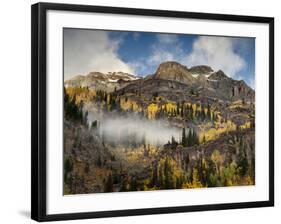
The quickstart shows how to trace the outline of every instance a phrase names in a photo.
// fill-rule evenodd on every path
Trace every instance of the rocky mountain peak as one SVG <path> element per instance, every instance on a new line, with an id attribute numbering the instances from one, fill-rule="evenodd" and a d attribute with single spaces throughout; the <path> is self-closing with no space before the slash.
<path id="1" fill-rule="evenodd" d="M 161 63 L 158 68 L 158 70 L 161 69 L 159 70 L 164 69 L 183 69 L 187 70 L 189 69 L 185 66 L 175 61 L 168 61 Z"/>
<path id="2" fill-rule="evenodd" d="M 133 75 L 128 73 L 122 72 L 118 71 L 120 72 L 110 72 L 106 75 L 112 80 L 116 80 L 116 81 L 118 80 L 131 81 L 139 79 L 139 77 Z"/>
<path id="3" fill-rule="evenodd" d="M 100 72 L 89 72 L 91 73 L 87 74 L 85 78 L 88 79 L 92 79 L 90 80 L 94 79 L 105 80 L 107 78 L 106 75 Z"/>
<path id="4" fill-rule="evenodd" d="M 131 82 L 133 82 L 141 78 L 138 77 L 127 73 L 121 72 L 110 72 L 106 73 L 96 72 L 91 72 L 84 76 L 81 75 L 77 76 L 65 81 L 64 83 L 66 87 L 88 87 L 91 89 L 108 91 L 109 92 L 113 91 L 114 89 L 118 89 L 123 87 Z"/>
<path id="5" fill-rule="evenodd" d="M 229 77 L 221 70 L 216 71 L 218 72 L 212 73 L 209 77 L 209 79 L 213 80 L 217 80 L 219 81 L 225 79 L 229 79 Z"/>
<path id="6" fill-rule="evenodd" d="M 179 63 L 172 61 L 168 61 L 161 64 L 160 64 L 154 76 L 155 79 L 163 79 L 176 81 L 184 83 L 191 82 L 194 80 L 194 79 L 186 66 L 182 65 Z"/>
<path id="7" fill-rule="evenodd" d="M 208 74 L 213 72 L 213 70 L 210 66 L 204 65 L 200 65 L 198 66 L 194 66 L 189 69 L 188 68 L 189 72 L 191 72 L 193 74 L 197 74 L 199 75 L 204 74 Z"/>

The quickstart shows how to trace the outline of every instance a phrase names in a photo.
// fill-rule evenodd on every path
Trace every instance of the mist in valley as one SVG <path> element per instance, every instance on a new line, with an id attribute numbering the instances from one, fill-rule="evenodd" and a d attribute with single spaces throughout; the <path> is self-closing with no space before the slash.
<path id="1" fill-rule="evenodd" d="M 128 114 L 120 114 L 116 112 L 104 113 L 106 112 L 98 112 L 88 111 L 88 118 L 89 126 L 96 121 L 96 128 L 99 135 L 103 138 L 104 142 L 109 143 L 137 146 L 143 144 L 149 144 L 159 146 L 171 142 L 172 136 L 177 142 L 180 138 L 181 134 L 181 129 L 176 127 L 172 127 L 167 121 L 161 120 L 148 120 L 139 116 L 139 115 L 134 113 Z"/>

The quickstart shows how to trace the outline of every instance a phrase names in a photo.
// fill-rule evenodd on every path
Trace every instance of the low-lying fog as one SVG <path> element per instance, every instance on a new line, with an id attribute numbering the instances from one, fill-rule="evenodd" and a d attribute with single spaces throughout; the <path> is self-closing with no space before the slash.
<path id="1" fill-rule="evenodd" d="M 178 141 L 181 135 L 181 129 L 179 128 L 169 126 L 168 122 L 164 121 L 156 120 L 149 120 L 142 118 L 138 115 L 133 113 L 120 116 L 115 113 L 100 113 L 88 111 L 88 120 L 89 124 L 96 120 L 98 121 L 98 128 L 99 132 L 103 137 L 105 142 L 125 143 L 138 144 L 144 144 L 161 145 L 171 142 L 172 136 Z"/>

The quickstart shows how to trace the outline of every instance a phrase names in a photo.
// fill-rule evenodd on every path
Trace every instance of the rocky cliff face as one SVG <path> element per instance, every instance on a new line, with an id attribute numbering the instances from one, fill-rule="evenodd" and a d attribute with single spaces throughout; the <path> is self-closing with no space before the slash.
<path id="1" fill-rule="evenodd" d="M 200 65 L 198 66 L 194 66 L 187 70 L 194 75 L 208 75 L 213 72 L 214 72 L 212 68 L 209 66 L 204 65 Z"/>
<path id="2" fill-rule="evenodd" d="M 177 81 L 179 82 L 186 83 L 186 84 L 194 82 L 194 78 L 190 72 L 188 71 L 187 67 L 180 64 L 176 62 L 168 61 L 170 62 L 165 62 L 159 65 L 159 66 L 154 76 L 154 79 L 161 79 Z"/>
<path id="3" fill-rule="evenodd" d="M 208 77 L 209 76 L 214 72 L 212 68 L 208 66 L 204 65 L 194 66 L 190 68 L 188 68 L 184 66 L 179 63 L 173 61 L 169 61 L 161 64 L 159 66 L 154 76 L 155 79 L 163 79 L 176 81 L 188 84 L 196 81 L 196 78 Z"/>
<path id="4" fill-rule="evenodd" d="M 209 78 L 210 80 L 219 81 L 226 79 L 231 79 L 221 70 L 218 71 L 213 73 L 209 76 Z"/>
<path id="5" fill-rule="evenodd" d="M 219 70 L 219 71 L 212 73 L 208 78 L 208 80 L 210 88 L 214 89 L 221 97 L 223 96 L 227 99 L 231 100 L 232 101 L 241 100 L 245 101 L 254 102 L 255 100 L 255 92 L 242 80 L 238 81 L 231 78 L 226 75 L 223 71 Z"/>
<path id="6" fill-rule="evenodd" d="M 211 67 L 203 65 L 188 68 L 176 62 L 169 61 L 161 64 L 151 79 L 138 84 L 138 89 L 142 89 L 143 93 L 155 92 L 156 91 L 167 97 L 174 98 L 178 97 L 181 101 L 192 96 L 191 92 L 196 95 L 196 98 L 207 98 L 217 100 L 228 101 L 230 102 L 240 100 L 247 102 L 255 102 L 255 92 L 242 80 L 235 80 L 229 77 L 221 70 L 215 72 Z M 129 89 L 134 86 L 128 86 Z"/>

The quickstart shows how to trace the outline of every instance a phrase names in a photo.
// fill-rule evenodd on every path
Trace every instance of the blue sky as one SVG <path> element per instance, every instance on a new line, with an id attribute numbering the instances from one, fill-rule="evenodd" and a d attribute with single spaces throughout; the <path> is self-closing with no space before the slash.
<path id="1" fill-rule="evenodd" d="M 128 72 L 139 76 L 143 76 L 154 73 L 161 62 L 174 60 L 189 67 L 197 65 L 209 65 L 215 70 L 221 69 L 229 76 L 235 79 L 244 79 L 248 85 L 254 88 L 255 78 L 255 38 L 249 38 L 206 36 L 187 34 L 168 34 L 137 32 L 128 32 L 106 31 L 75 29 L 64 29 L 64 62 L 65 80 L 79 74 L 84 75 L 92 71 L 108 72 L 113 71 L 119 71 Z"/>

